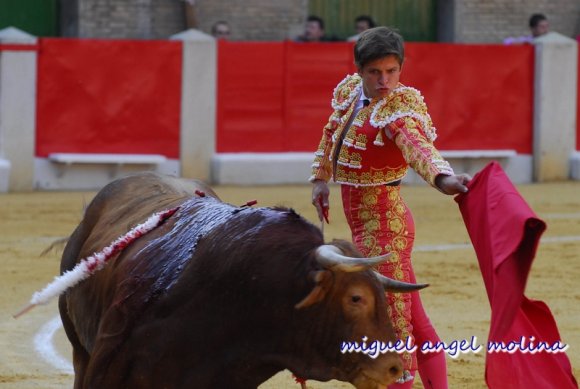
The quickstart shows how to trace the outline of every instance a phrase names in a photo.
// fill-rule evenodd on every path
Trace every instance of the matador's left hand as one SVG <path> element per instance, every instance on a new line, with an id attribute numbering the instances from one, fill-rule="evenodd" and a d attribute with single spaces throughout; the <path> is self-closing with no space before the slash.
<path id="1" fill-rule="evenodd" d="M 465 174 L 453 175 L 447 175 L 441 174 L 436 177 L 435 182 L 438 189 L 442 192 L 449 195 L 453 195 L 461 193 L 465 193 L 469 190 L 466 185 L 471 179 L 471 175 L 463 173 Z"/>

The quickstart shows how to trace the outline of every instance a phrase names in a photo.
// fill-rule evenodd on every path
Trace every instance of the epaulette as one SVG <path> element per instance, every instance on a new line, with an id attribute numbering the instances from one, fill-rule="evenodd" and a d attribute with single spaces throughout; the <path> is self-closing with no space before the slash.
<path id="1" fill-rule="evenodd" d="M 362 81 L 361 77 L 357 73 L 352 75 L 347 75 L 335 88 L 333 94 L 333 98 L 331 104 L 332 108 L 336 110 L 343 110 L 347 109 L 354 100 L 360 93 L 362 86 Z"/>
<path id="2" fill-rule="evenodd" d="M 432 142 L 437 138 L 436 129 L 433 125 L 422 95 L 417 89 L 400 85 L 390 94 L 376 104 L 371 114 L 370 121 L 371 125 L 377 128 L 383 128 L 387 125 L 401 118 L 407 117 L 411 117 L 419 121 L 427 138 Z"/>

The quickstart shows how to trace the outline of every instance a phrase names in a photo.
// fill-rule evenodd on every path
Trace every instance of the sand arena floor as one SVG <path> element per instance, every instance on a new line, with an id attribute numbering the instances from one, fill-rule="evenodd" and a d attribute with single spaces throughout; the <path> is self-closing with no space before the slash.
<path id="1" fill-rule="evenodd" d="M 60 251 L 40 257 L 40 253 L 56 240 L 69 235 L 80 220 L 84 204 L 92 199 L 94 192 L 36 192 L 21 194 L 0 194 L 0 335 L 0 388 L 27 389 L 72 387 L 71 349 L 61 328 L 55 301 L 46 306 L 39 306 L 18 320 L 11 316 L 28 302 L 33 292 L 41 289 L 58 274 Z M 446 341 L 477 338 L 479 343 L 486 343 L 490 315 L 489 306 L 475 256 L 469 245 L 469 240 L 457 206 L 453 199 L 425 186 L 405 186 L 402 192 L 414 214 L 417 230 L 416 249 L 413 260 L 418 280 L 432 285 L 422 293 L 423 302 L 441 338 Z M 530 205 L 548 224 L 529 278 L 526 294 L 530 298 L 542 300 L 549 305 L 558 323 L 563 342 L 569 345 L 568 352 L 576 377 L 580 377 L 580 294 L 578 284 L 580 277 L 580 182 L 525 185 L 517 187 Z M 259 206 L 282 205 L 292 207 L 309 220 L 316 222 L 315 212 L 310 203 L 310 186 L 229 187 L 219 186 L 214 189 L 227 203 L 240 204 L 256 198 Z M 454 359 L 447 357 L 450 388 L 484 388 L 484 352 L 464 354 Z M 331 187 L 331 224 L 325 229 L 325 239 L 350 237 L 341 209 L 338 187 Z M 298 388 L 287 371 L 278 374 L 260 387 L 266 389 L 283 388 Z M 309 388 L 350 388 L 349 384 L 334 381 L 327 383 L 308 381 Z M 422 387 L 417 379 L 414 389 Z"/>

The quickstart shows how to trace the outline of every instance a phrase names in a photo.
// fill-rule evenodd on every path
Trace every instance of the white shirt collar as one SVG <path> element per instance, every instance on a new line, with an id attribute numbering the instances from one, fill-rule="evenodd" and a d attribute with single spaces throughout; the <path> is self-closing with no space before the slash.
<path id="1" fill-rule="evenodd" d="M 364 94 L 364 90 L 365 89 L 361 88 L 361 93 L 359 99 L 360 100 L 362 101 L 366 99 L 368 100 L 372 100 L 370 98 L 366 97 L 365 92 Z"/>

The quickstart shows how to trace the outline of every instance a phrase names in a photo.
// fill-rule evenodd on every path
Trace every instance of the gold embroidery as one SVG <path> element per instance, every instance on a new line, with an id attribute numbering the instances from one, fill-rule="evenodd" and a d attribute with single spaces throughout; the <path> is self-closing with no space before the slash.
<path id="1" fill-rule="evenodd" d="M 343 141 L 345 144 L 350 145 L 354 144 L 355 140 L 354 141 L 356 134 L 356 127 L 353 125 L 351 125 L 346 134 Z"/>
<path id="2" fill-rule="evenodd" d="M 408 281 L 408 277 L 403 270 L 401 260 L 403 252 L 408 249 L 409 242 L 406 237 L 407 232 L 406 219 L 406 208 L 399 194 L 399 189 L 395 187 L 375 186 L 358 188 L 360 195 L 360 203 L 357 213 L 358 220 L 363 227 L 360 231 L 359 241 L 363 247 L 362 253 L 367 256 L 374 256 L 390 252 L 391 254 L 388 262 L 379 266 L 379 271 L 397 280 Z M 410 306 L 407 306 L 409 297 L 399 293 L 387 293 L 389 304 L 387 309 L 397 335 L 398 339 L 407 339 L 412 334 L 409 319 Z M 406 369 L 411 368 L 414 364 L 413 355 L 405 353 L 401 355 Z M 386 196 L 388 204 L 384 203 L 385 199 L 380 196 Z M 386 222 L 387 226 L 382 226 L 381 222 Z"/>
<path id="3" fill-rule="evenodd" d="M 388 200 L 391 204 L 387 208 L 385 216 L 389 222 L 389 226 L 394 236 L 389 246 L 391 251 L 396 259 L 387 263 L 391 269 L 391 273 L 394 279 L 399 280 L 405 280 L 405 275 L 402 269 L 400 255 L 408 246 L 408 242 L 405 237 L 406 229 L 405 217 L 406 209 L 400 197 L 398 188 L 392 189 L 386 186 L 388 195 L 387 196 Z M 391 294 L 398 313 L 390 318 L 396 323 L 395 330 L 398 334 L 398 339 L 406 339 L 411 335 L 409 322 L 405 315 L 405 302 L 401 294 Z M 413 356 L 405 352 L 402 356 L 405 366 L 408 370 L 413 364 Z"/>
<path id="4" fill-rule="evenodd" d="M 338 159 L 339 162 L 344 164 L 348 164 L 349 158 L 349 154 L 347 149 L 345 148 L 341 148 Z"/>
<path id="5" fill-rule="evenodd" d="M 394 93 L 383 99 L 373 102 L 359 111 L 348 130 L 344 128 L 357 103 L 353 94 L 362 82 L 359 76 L 355 75 L 346 77 L 336 88 L 334 103 L 341 105 L 341 109 L 335 109 L 324 129 L 323 136 L 318 147 L 312 169 L 311 180 L 317 178 L 328 181 L 334 172 L 336 182 L 352 185 L 378 185 L 401 179 L 406 173 L 408 166 L 389 166 L 376 170 L 371 169 L 373 161 L 369 161 L 366 152 L 349 154 L 348 147 L 364 151 L 371 147 L 384 147 L 385 141 L 382 127 L 378 129 L 376 135 L 361 131 L 361 127 L 370 120 L 371 124 L 382 123 L 381 127 L 387 125 L 389 131 L 394 135 L 393 139 L 403 155 L 404 159 L 420 176 L 433 185 L 435 177 L 439 174 L 452 172 L 451 168 L 432 145 L 430 139 L 434 139 L 434 129 L 423 98 L 418 91 L 400 84 Z M 344 131 L 347 131 L 344 141 L 337 151 L 338 140 Z M 341 164 L 336 164 L 335 157 Z M 431 135 L 425 134 L 430 131 Z"/>
<path id="6" fill-rule="evenodd" d="M 367 139 L 366 135 L 364 134 L 358 134 L 356 138 L 356 144 L 355 142 L 356 147 L 360 148 L 361 149 L 366 149 Z"/>
<path id="7" fill-rule="evenodd" d="M 349 75 L 338 84 L 334 91 L 333 98 L 331 104 L 334 109 L 339 109 L 343 110 L 359 95 L 362 84 L 360 76 L 357 74 Z"/>
<path id="8" fill-rule="evenodd" d="M 403 224 L 401 219 L 399 218 L 395 218 L 397 219 L 392 219 L 389 221 L 389 225 L 390 229 L 396 233 L 400 233 L 400 232 L 403 228 Z"/>
<path id="9" fill-rule="evenodd" d="M 426 181 L 434 185 L 434 181 L 436 176 L 441 173 L 441 169 L 432 162 L 436 159 L 443 160 L 440 154 L 434 147 L 430 141 L 428 141 L 421 129 L 419 122 L 412 118 L 406 118 L 402 121 L 396 121 L 390 128 L 396 133 L 395 142 L 402 152 L 405 159 L 414 170 Z"/>
<path id="10" fill-rule="evenodd" d="M 365 172 L 348 171 L 344 167 L 339 165 L 337 168 L 335 180 L 339 183 L 345 183 L 365 185 L 381 184 L 391 182 L 402 178 L 406 174 L 407 166 L 400 167 L 394 170 Z"/>
<path id="11" fill-rule="evenodd" d="M 393 249 L 397 251 L 401 251 L 405 249 L 408 243 L 406 238 L 405 238 L 398 236 L 393 239 L 393 244 L 392 242 Z"/>
<path id="12" fill-rule="evenodd" d="M 362 157 L 360 153 L 355 153 L 353 152 L 350 156 L 349 165 L 354 168 L 359 167 L 360 169 L 361 165 Z"/>

